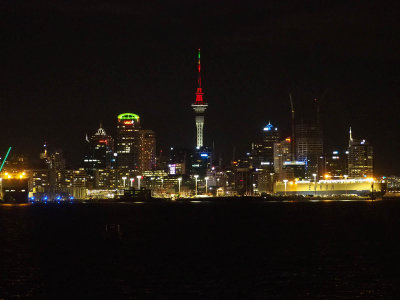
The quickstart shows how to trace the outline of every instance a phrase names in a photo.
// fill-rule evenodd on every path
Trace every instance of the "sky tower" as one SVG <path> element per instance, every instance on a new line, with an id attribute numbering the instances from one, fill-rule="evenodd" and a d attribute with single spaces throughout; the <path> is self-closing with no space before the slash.
<path id="1" fill-rule="evenodd" d="M 204 115 L 206 108 L 207 110 L 208 105 L 207 103 L 203 101 L 203 94 L 201 84 L 201 72 L 200 53 L 200 49 L 198 49 L 198 85 L 196 93 L 196 97 L 195 102 L 191 105 L 195 113 L 195 120 L 197 132 L 196 139 L 196 148 L 199 149 L 203 147 L 203 137 L 204 119 Z"/>

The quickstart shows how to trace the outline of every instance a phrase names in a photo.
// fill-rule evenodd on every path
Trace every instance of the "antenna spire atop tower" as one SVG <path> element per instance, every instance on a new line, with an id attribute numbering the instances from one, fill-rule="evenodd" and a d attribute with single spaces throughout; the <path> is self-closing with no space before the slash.
<path id="1" fill-rule="evenodd" d="M 195 104 L 203 104 L 203 97 L 204 93 L 202 92 L 201 79 L 201 69 L 200 52 L 200 47 L 198 50 L 198 85 L 196 93 L 196 97 Z"/>
<path id="2" fill-rule="evenodd" d="M 201 64 L 200 55 L 201 57 L 200 51 L 200 47 L 198 50 L 198 88 L 202 89 L 201 88 Z"/>
<path id="3" fill-rule="evenodd" d="M 352 131 L 350 126 L 349 135 L 349 145 L 350 145 L 352 141 L 353 143 Z"/>

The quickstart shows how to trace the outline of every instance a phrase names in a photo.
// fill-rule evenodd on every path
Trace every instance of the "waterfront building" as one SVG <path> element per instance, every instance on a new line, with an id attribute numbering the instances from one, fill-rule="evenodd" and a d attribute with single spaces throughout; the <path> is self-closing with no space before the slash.
<path id="1" fill-rule="evenodd" d="M 364 178 L 352 179 L 345 178 L 337 180 L 312 180 L 290 181 L 286 180 L 276 182 L 274 186 L 274 193 L 280 195 L 292 195 L 315 196 L 324 196 L 347 195 L 351 195 L 364 196 L 369 194 L 372 192 L 380 192 L 384 191 L 386 187 L 386 183 L 376 181 L 371 178 Z"/>
<path id="2" fill-rule="evenodd" d="M 106 190 L 111 190 L 116 188 L 117 187 L 116 182 L 116 176 L 117 170 L 115 169 L 96 169 L 93 174 L 94 180 L 94 187 L 95 189 Z"/>
<path id="3" fill-rule="evenodd" d="M 201 73 L 200 53 L 200 49 L 198 49 L 198 86 L 197 88 L 195 102 L 191 105 L 195 113 L 196 136 L 196 149 L 202 149 L 204 146 L 203 134 L 204 130 L 204 115 L 208 105 L 204 100 L 203 97 L 204 94 L 202 90 Z"/>
<path id="4" fill-rule="evenodd" d="M 87 189 L 86 185 L 87 181 L 87 175 L 86 171 L 82 168 L 74 170 L 75 169 L 66 169 L 60 170 L 56 172 L 56 186 L 53 192 L 58 193 L 63 193 L 61 192 L 67 193 L 77 199 L 85 199 L 87 194 Z"/>
<path id="5" fill-rule="evenodd" d="M 348 154 L 348 167 L 349 177 L 354 178 L 373 177 L 373 147 L 369 145 L 369 143 L 365 139 L 359 140 L 353 139 L 351 129 L 350 127 L 350 132 Z"/>
<path id="6" fill-rule="evenodd" d="M 114 167 L 113 164 L 114 141 L 112 137 L 105 132 L 105 131 L 100 124 L 100 127 L 96 133 L 89 139 L 87 136 L 86 141 L 87 142 L 86 149 L 86 153 L 84 159 L 84 168 L 89 174 L 93 174 L 94 170 L 101 169 L 110 168 Z"/>
<path id="7" fill-rule="evenodd" d="M 50 185 L 50 173 L 49 169 L 35 169 L 30 172 L 31 176 L 29 176 L 29 183 L 30 191 L 37 192 L 45 192 L 49 191 Z"/>

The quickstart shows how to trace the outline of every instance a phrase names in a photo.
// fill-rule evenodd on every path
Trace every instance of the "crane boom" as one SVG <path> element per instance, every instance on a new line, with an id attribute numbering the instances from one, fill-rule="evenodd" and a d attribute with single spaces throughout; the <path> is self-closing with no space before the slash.
<path id="1" fill-rule="evenodd" d="M 5 162 L 7 159 L 12 147 L 9 147 L 8 151 L 7 152 L 5 157 L 4 158 L 2 163 L 0 167 L 0 172 L 1 172 L 4 166 Z"/>

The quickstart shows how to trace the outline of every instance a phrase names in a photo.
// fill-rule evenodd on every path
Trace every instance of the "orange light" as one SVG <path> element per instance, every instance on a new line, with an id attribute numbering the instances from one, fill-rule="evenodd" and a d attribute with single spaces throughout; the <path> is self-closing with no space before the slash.
<path id="1" fill-rule="evenodd" d="M 289 137 L 285 139 L 285 141 L 290 143 L 291 142 L 291 138 Z"/>

